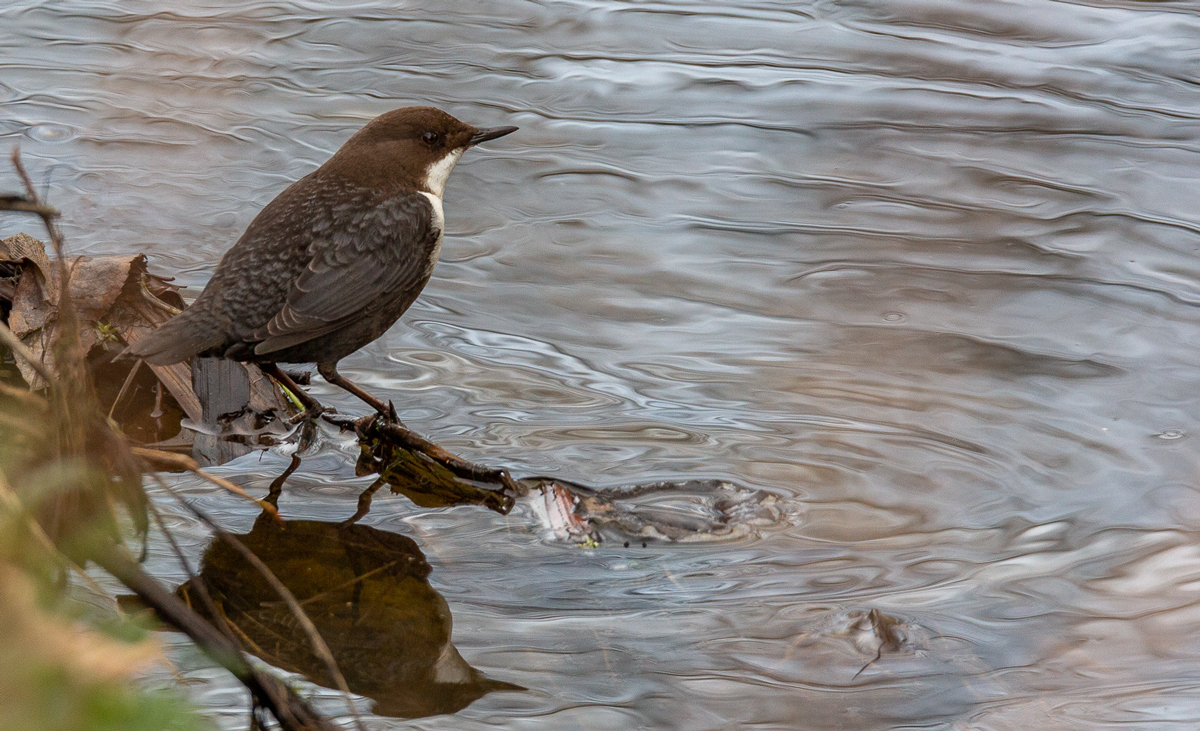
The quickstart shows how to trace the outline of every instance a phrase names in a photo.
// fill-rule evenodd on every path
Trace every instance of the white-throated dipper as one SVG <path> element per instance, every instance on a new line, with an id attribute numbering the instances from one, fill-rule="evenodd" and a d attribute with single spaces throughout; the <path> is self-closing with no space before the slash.
<path id="1" fill-rule="evenodd" d="M 387 405 L 337 373 L 337 361 L 383 335 L 411 305 L 428 281 L 442 246 L 444 222 L 442 197 L 448 176 L 466 149 L 515 131 L 517 127 L 476 128 L 432 107 L 407 107 L 380 115 L 349 139 L 324 165 L 287 188 L 260 212 L 232 248 L 223 257 L 207 286 L 191 306 L 124 352 L 154 365 L 168 365 L 199 355 L 256 363 L 295 392 L 310 419 L 324 409 L 277 368 L 277 363 L 315 363 L 322 378 L 354 394 L 385 416 L 391 411 Z"/>

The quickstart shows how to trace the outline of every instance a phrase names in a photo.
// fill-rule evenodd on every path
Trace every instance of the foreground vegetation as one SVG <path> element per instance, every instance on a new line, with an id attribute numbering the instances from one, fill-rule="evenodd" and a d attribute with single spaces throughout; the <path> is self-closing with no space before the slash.
<path id="1" fill-rule="evenodd" d="M 84 729 L 197 729 L 210 727 L 189 705 L 172 693 L 143 690 L 133 681 L 151 665 L 167 662 L 155 642 L 117 609 L 116 603 L 84 570 L 93 563 L 108 571 L 156 611 L 158 617 L 188 634 L 208 656 L 231 671 L 247 686 L 256 709 L 265 709 L 285 729 L 334 729 L 277 677 L 252 667 L 229 630 L 208 622 L 147 575 L 124 543 L 128 533 L 144 539 L 153 511 L 141 484 L 149 451 L 135 449 L 100 404 L 89 370 L 77 310 L 53 210 L 43 204 L 14 153 L 13 163 L 26 188 L 23 194 L 0 196 L 0 209 L 40 216 L 56 253 L 54 262 L 43 261 L 35 281 L 54 315 L 35 330 L 42 348 L 37 353 L 8 327 L 0 323 L 0 345 L 9 369 L 18 367 L 37 391 L 0 380 L 0 728 L 24 731 Z M 80 602 L 78 596 L 90 591 L 92 601 Z"/>

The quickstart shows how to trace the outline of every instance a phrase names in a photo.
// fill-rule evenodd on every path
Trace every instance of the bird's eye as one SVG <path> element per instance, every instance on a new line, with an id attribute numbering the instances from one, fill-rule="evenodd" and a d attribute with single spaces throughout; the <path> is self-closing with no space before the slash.
<path id="1" fill-rule="evenodd" d="M 440 142 L 441 136 L 439 133 L 432 131 L 427 131 L 422 134 L 421 140 L 429 145 L 434 145 Z"/>

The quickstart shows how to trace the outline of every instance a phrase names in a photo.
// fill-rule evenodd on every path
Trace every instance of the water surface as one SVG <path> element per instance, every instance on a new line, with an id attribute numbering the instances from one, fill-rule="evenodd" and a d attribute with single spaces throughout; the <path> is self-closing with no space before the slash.
<path id="1" fill-rule="evenodd" d="M 527 504 L 502 517 L 478 507 L 420 509 L 402 497 L 378 496 L 364 525 L 414 538 L 432 568 L 427 581 L 453 612 L 453 646 L 484 676 L 528 689 L 490 693 L 456 713 L 407 722 L 373 716 L 371 726 L 437 728 L 1194 729 L 1200 721 L 1200 638 L 1197 466 L 1200 251 L 1200 12 L 1189 2 L 994 0 L 470 3 L 110 2 L 9 0 L 0 10 L 0 147 L 18 146 L 65 216 L 71 249 L 89 254 L 146 251 L 154 268 L 199 291 L 222 253 L 266 202 L 324 160 L 367 119 L 399 105 L 434 104 L 477 126 L 518 124 L 520 132 L 469 154 L 449 181 L 444 256 L 422 298 L 387 336 L 344 361 L 343 372 L 399 406 L 408 424 L 475 461 L 606 485 L 661 479 L 721 478 L 780 495 L 785 522 L 732 543 L 581 548 L 546 541 Z M 331 431 L 290 482 L 279 507 L 291 519 L 334 521 L 348 517 L 370 478 L 354 477 L 355 445 Z M 182 673 L 228 729 L 245 727 L 245 695 L 209 663 L 180 650 Z M 910 641 L 859 672 L 874 655 L 846 629 L 871 608 L 903 621 Z M 181 477 L 173 483 L 239 533 L 251 530 L 256 510 Z M 255 452 L 216 470 L 261 494 L 287 457 Z M 195 561 L 209 537 L 164 498 Z M 150 568 L 176 583 L 185 575 L 157 542 Z M 343 411 L 360 409 L 351 398 L 319 382 L 314 394 Z M 345 718 L 342 702 L 327 693 L 322 707 Z M 4 236 L 30 225 L 0 219 Z"/>

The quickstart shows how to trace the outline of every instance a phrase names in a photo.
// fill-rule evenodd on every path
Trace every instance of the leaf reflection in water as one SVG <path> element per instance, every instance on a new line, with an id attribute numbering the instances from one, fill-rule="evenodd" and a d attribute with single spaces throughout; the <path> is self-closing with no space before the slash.
<path id="1" fill-rule="evenodd" d="M 265 515 L 259 517 L 250 533 L 237 537 L 266 564 L 295 595 L 331 649 L 351 691 L 376 700 L 375 714 L 411 718 L 455 712 L 495 690 L 524 690 L 518 686 L 485 678 L 463 659 L 451 642 L 452 619 L 446 600 L 427 583 L 430 567 L 413 539 L 367 526 L 309 521 L 278 522 Z M 264 579 L 225 543 L 216 540 L 204 555 L 201 574 L 220 612 L 229 620 L 247 650 L 269 663 L 332 688 L 332 680 L 290 612 Z M 200 612 L 203 607 L 190 581 L 179 588 L 179 594 Z"/>

